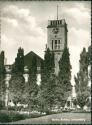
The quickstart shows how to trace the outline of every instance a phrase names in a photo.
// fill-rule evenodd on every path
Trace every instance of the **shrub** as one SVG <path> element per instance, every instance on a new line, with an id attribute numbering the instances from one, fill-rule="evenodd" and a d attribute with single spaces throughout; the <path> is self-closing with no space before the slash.
<path id="1" fill-rule="evenodd" d="M 34 113 L 30 114 L 31 119 L 32 118 L 36 118 L 42 116 L 42 115 L 37 113 Z"/>
<path id="2" fill-rule="evenodd" d="M 10 121 L 15 121 L 22 120 L 26 118 L 25 115 L 16 113 L 17 114 L 10 113 L 9 117 Z"/>
<path id="3" fill-rule="evenodd" d="M 13 111 L 2 110 L 4 111 L 0 111 L 0 123 L 4 123 L 16 121 L 21 120 L 23 120 L 27 118 L 35 118 L 45 115 L 43 114 L 36 113 L 24 114 L 19 114 L 19 112 Z"/>
<path id="4" fill-rule="evenodd" d="M 16 109 L 16 107 L 15 106 L 11 107 L 12 106 L 8 106 L 8 110 L 11 111 L 11 110 L 15 111 Z"/>
<path id="5" fill-rule="evenodd" d="M 3 109 L 4 109 L 4 101 L 0 100 L 0 110 Z"/>
<path id="6" fill-rule="evenodd" d="M 0 122 L 5 122 L 3 123 L 8 122 L 20 120 L 22 120 L 26 118 L 28 116 L 23 115 L 25 114 L 20 114 L 16 112 L 10 111 L 1 111 L 0 114 Z"/>
<path id="7" fill-rule="evenodd" d="M 10 120 L 9 115 L 4 113 L 0 113 L 0 122 L 9 122 Z"/>

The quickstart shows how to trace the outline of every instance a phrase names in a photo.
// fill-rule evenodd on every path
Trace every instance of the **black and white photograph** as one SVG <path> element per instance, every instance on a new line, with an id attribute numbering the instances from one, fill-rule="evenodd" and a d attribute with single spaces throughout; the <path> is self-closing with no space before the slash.
<path id="1" fill-rule="evenodd" d="M 91 1 L 67 1 L 45 1 L 37 0 L 39 1 L 31 0 L 4 0 L 6 1 L 1 0 L 0 3 L 0 124 L 83 124 L 87 124 L 91 125 L 91 61 L 91 5 Z"/>

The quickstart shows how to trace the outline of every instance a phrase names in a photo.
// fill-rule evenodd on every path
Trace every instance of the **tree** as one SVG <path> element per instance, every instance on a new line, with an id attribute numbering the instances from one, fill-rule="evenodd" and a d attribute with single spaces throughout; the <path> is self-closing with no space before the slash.
<path id="1" fill-rule="evenodd" d="M 91 87 L 91 76 L 92 78 L 91 70 L 91 66 L 92 62 L 91 59 L 92 61 L 91 50 L 92 50 L 90 45 L 88 48 L 87 57 L 88 55 L 88 83 Z"/>
<path id="2" fill-rule="evenodd" d="M 23 73 L 24 71 L 24 50 L 20 47 L 18 50 L 17 57 L 15 59 L 15 64 L 14 62 L 12 72 L 15 73 Z"/>
<path id="3" fill-rule="evenodd" d="M 5 73 L 4 61 L 5 57 L 4 52 L 3 50 L 0 54 L 0 75 Z"/>
<path id="4" fill-rule="evenodd" d="M 79 92 L 77 95 L 77 104 L 79 104 L 79 105 L 83 110 L 83 108 L 85 105 L 86 103 L 87 105 L 87 99 L 90 95 L 91 94 L 87 91 L 85 91 L 81 93 Z"/>
<path id="5" fill-rule="evenodd" d="M 25 103 L 24 96 L 25 85 L 25 81 L 23 76 L 24 70 L 24 50 L 20 47 L 18 50 L 17 57 L 15 58 L 15 62 L 12 66 L 11 78 L 9 82 L 9 99 L 12 100 L 16 105 L 19 101 L 19 103 Z"/>
<path id="6" fill-rule="evenodd" d="M 58 84 L 60 87 L 62 92 L 62 96 L 61 94 L 63 101 L 62 99 L 63 106 L 66 100 L 65 96 L 67 92 L 68 93 L 70 90 L 71 92 L 71 81 L 70 83 L 71 77 L 71 67 L 70 60 L 69 56 L 70 56 L 68 48 L 66 47 L 63 52 L 61 59 L 60 57 L 59 66 L 59 71 L 58 80 Z"/>
<path id="7" fill-rule="evenodd" d="M 53 73 L 51 72 L 55 72 L 53 71 L 54 67 L 54 64 L 55 66 L 54 61 L 54 53 L 49 50 L 49 47 L 45 53 L 44 60 L 44 69 L 47 76 L 47 77 L 51 77 L 49 76 Z"/>
<path id="8" fill-rule="evenodd" d="M 0 97 L 1 101 L 2 104 L 2 101 L 4 101 L 5 87 L 6 87 L 5 84 L 5 70 L 4 61 L 5 57 L 4 52 L 3 50 L 0 54 L 0 95 L 1 99 Z M 3 105 L 4 105 L 4 104 L 3 103 Z"/>
<path id="9" fill-rule="evenodd" d="M 85 106 L 87 102 L 86 101 L 88 97 L 89 97 L 91 93 L 90 94 L 88 87 L 89 89 L 88 84 L 88 79 L 89 81 L 88 74 L 88 67 L 90 63 L 90 55 L 88 51 L 87 53 L 85 48 L 84 47 L 80 55 L 79 66 L 80 64 L 79 72 L 78 72 L 76 77 L 75 75 L 75 82 L 76 84 L 75 88 L 76 86 L 77 97 L 77 101 L 80 107 L 83 108 L 84 104 Z"/>
<path id="10" fill-rule="evenodd" d="M 78 91 L 82 92 L 86 90 L 88 85 L 88 58 L 87 53 L 85 48 L 83 48 L 83 50 L 80 55 L 80 61 L 79 59 L 80 64 L 79 62 L 80 68 L 78 74 L 77 72 L 77 77 L 75 77 L 76 88 L 76 92 L 80 92 Z"/>
<path id="11" fill-rule="evenodd" d="M 24 103 L 24 99 L 23 98 L 25 86 L 24 87 L 25 83 L 24 78 L 22 74 L 12 74 L 12 75 L 9 85 L 9 96 L 10 100 L 14 100 L 13 101 L 16 105 L 19 101 L 19 103 Z"/>
<path id="12" fill-rule="evenodd" d="M 5 75 L 0 75 L 0 108 L 3 109 L 1 108 L 5 106 L 5 100 L 4 102 L 6 88 L 5 81 Z"/>
<path id="13" fill-rule="evenodd" d="M 54 53 L 49 50 L 49 48 L 48 48 L 45 53 L 44 57 L 44 61 L 41 66 L 41 81 L 39 98 L 41 98 L 45 101 L 43 102 L 44 101 L 39 102 L 42 103 L 39 105 L 43 106 L 40 108 L 43 108 L 44 111 L 49 112 L 51 109 L 54 103 L 54 98 L 55 84 L 55 80 L 54 67 L 55 69 L 54 65 L 55 67 L 54 60 Z"/>
<path id="14" fill-rule="evenodd" d="M 92 49 L 90 45 L 88 48 L 87 57 L 88 55 L 88 65 L 92 65 L 91 64 L 92 57 L 91 54 Z"/>
<path id="15" fill-rule="evenodd" d="M 43 110 L 47 113 L 49 113 L 54 105 L 56 104 L 55 101 L 55 95 L 56 81 L 55 83 L 56 79 L 56 78 L 54 74 L 52 74 L 52 75 L 47 81 L 45 86 L 44 87 L 43 89 L 42 87 L 41 94 L 41 95 L 44 101 L 43 104 L 40 105 L 43 105 Z"/>
<path id="16" fill-rule="evenodd" d="M 37 84 L 37 60 L 35 56 L 33 56 L 32 61 L 31 65 L 30 63 L 29 74 L 29 79 L 27 84 L 26 82 L 25 88 L 25 92 L 27 96 L 26 98 L 26 102 L 28 103 L 30 109 L 32 110 L 36 108 L 37 106 L 37 96 L 39 88 Z"/>
<path id="17" fill-rule="evenodd" d="M 63 108 L 65 104 L 64 93 L 64 92 L 62 88 L 62 84 L 60 84 L 58 78 L 56 78 L 56 86 L 54 91 L 55 95 L 53 96 L 55 96 L 55 100 L 54 101 L 56 106 L 61 107 L 62 106 Z"/>

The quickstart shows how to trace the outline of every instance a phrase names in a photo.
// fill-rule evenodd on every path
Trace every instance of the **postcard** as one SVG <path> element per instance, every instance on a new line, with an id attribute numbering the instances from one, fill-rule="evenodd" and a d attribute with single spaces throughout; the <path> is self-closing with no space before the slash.
<path id="1" fill-rule="evenodd" d="M 4 1 L 0 1 L 0 124 L 91 124 L 91 1 L 71 1 L 65 0 L 57 1 L 45 1 L 37 0 L 39 1 L 31 0 L 8 0 Z"/>

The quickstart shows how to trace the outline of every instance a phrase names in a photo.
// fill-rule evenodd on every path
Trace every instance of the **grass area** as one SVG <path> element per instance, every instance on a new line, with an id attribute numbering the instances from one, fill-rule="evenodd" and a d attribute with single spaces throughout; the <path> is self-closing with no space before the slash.
<path id="1" fill-rule="evenodd" d="M 54 114 L 43 116 L 36 118 L 32 118 L 32 117 L 28 119 L 27 118 L 26 116 L 25 120 L 20 120 L 15 122 L 11 122 L 11 124 L 91 124 L 91 113 L 79 113 L 65 112 L 61 112 L 63 113 L 55 114 Z"/>
<path id="2" fill-rule="evenodd" d="M 7 111 L 0 111 L 0 121 L 1 123 L 5 122 L 9 122 L 18 120 L 22 120 L 26 117 L 23 115 L 21 115 L 12 111 L 11 112 Z"/>
<path id="3" fill-rule="evenodd" d="M 0 123 L 12 122 L 20 120 L 23 120 L 29 118 L 36 118 L 42 116 L 41 114 L 35 113 L 25 114 L 21 114 L 15 111 L 10 111 L 2 110 L 4 111 L 0 111 Z"/>

